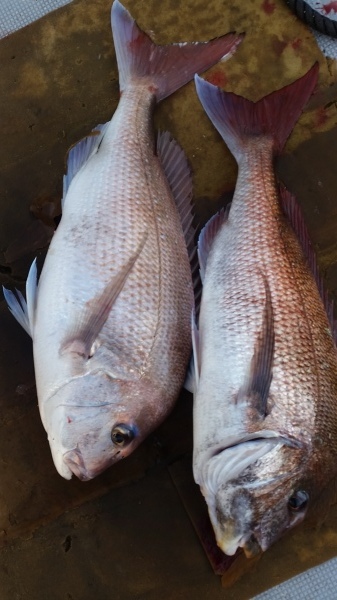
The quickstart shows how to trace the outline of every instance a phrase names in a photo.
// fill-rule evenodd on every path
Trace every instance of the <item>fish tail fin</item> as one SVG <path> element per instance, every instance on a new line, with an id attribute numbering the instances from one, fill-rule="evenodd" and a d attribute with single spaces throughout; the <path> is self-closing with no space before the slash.
<path id="1" fill-rule="evenodd" d="M 305 75 L 292 83 L 264 97 L 257 102 L 253 102 L 231 92 L 226 92 L 195 75 L 195 80 L 198 97 L 208 116 L 228 146 L 235 158 L 239 160 L 245 151 L 248 139 L 257 136 L 270 136 L 273 140 L 273 150 L 276 155 L 281 152 L 292 130 L 300 116 L 317 83 L 319 64 L 315 63 Z"/>
<path id="2" fill-rule="evenodd" d="M 130 14 L 118 0 L 114 0 L 111 12 L 112 29 L 119 72 L 120 92 L 124 90 L 127 85 L 142 78 L 148 81 L 149 88 L 155 93 L 157 101 L 164 99 L 193 78 L 195 72 L 203 72 L 216 63 L 221 59 L 228 58 L 233 54 L 244 36 L 231 33 L 204 43 L 184 43 L 161 46 L 154 43 L 145 32 L 140 29 Z"/>

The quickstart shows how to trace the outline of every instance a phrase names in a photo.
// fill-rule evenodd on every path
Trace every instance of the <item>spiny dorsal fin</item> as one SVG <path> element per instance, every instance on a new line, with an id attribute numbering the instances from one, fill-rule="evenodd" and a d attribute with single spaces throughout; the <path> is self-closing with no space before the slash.
<path id="1" fill-rule="evenodd" d="M 289 192 L 284 186 L 280 186 L 280 196 L 283 209 L 290 222 L 290 223 L 300 242 L 304 253 L 307 259 L 309 267 L 314 277 L 322 300 L 326 311 L 330 326 L 332 335 L 337 348 L 337 325 L 334 316 L 334 303 L 325 287 L 323 279 L 320 274 L 317 264 L 316 256 L 310 238 L 307 227 L 305 223 L 301 209 L 294 195 Z"/>
<path id="2" fill-rule="evenodd" d="M 174 198 L 179 214 L 187 248 L 190 261 L 194 289 L 195 301 L 196 307 L 200 302 L 200 286 L 199 267 L 195 243 L 195 230 L 193 226 L 193 217 L 192 207 L 193 187 L 191 170 L 187 159 L 185 153 L 169 132 L 158 132 L 157 145 L 157 153 Z"/>
<path id="3" fill-rule="evenodd" d="M 91 156 L 97 152 L 110 121 L 106 123 L 97 125 L 90 134 L 75 144 L 68 150 L 67 159 L 67 172 L 63 179 L 63 191 L 62 208 L 63 208 L 67 192 L 74 177 L 87 162 Z"/>
<path id="4" fill-rule="evenodd" d="M 87 305 L 82 315 L 80 315 L 77 325 L 64 341 L 60 349 L 60 354 L 67 353 L 72 353 L 81 357 L 87 360 L 94 353 L 94 344 L 108 317 L 114 303 L 122 290 L 126 280 L 130 272 L 143 249 L 147 238 L 147 233 L 145 233 L 135 253 L 129 259 L 122 268 L 105 287 L 102 293 L 93 298 Z"/>

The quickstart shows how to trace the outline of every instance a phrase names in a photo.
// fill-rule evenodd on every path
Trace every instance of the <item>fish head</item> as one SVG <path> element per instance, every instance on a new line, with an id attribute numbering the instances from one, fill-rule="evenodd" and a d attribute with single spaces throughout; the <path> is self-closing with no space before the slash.
<path id="1" fill-rule="evenodd" d="M 307 460 L 304 448 L 296 442 L 275 436 L 248 440 L 217 452 L 208 462 L 202 487 L 208 506 L 210 518 L 215 532 L 217 543 L 225 554 L 232 555 L 241 547 L 249 558 L 263 552 L 287 531 L 302 521 L 306 514 L 309 501 L 309 492 L 303 478 Z"/>
<path id="2" fill-rule="evenodd" d="M 150 381 L 125 381 L 112 378 L 101 372 L 72 379 L 58 390 L 45 404 L 43 418 L 55 466 L 60 475 L 67 479 L 71 478 L 73 474 L 84 481 L 94 478 L 116 462 L 130 455 L 140 443 L 158 423 L 155 405 L 159 404 L 151 401 L 155 393 Z"/>

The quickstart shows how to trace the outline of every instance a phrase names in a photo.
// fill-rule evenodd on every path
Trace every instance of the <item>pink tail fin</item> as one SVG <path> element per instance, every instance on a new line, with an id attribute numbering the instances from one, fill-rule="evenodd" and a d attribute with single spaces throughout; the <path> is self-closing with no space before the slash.
<path id="1" fill-rule="evenodd" d="M 305 75 L 291 84 L 264 97 L 255 103 L 233 93 L 224 91 L 195 75 L 195 79 L 198 96 L 208 116 L 223 138 L 237 160 L 244 151 L 244 143 L 249 137 L 263 135 L 273 136 L 274 144 L 274 153 L 280 153 L 294 126 L 301 114 L 316 85 L 318 76 L 318 64 L 316 63 Z"/>
<path id="2" fill-rule="evenodd" d="M 123 91 L 128 84 L 145 77 L 150 85 L 155 90 L 157 102 L 171 94 L 193 78 L 196 72 L 202 72 L 209 68 L 221 59 L 230 57 L 243 39 L 243 35 L 238 35 L 231 33 L 205 43 L 182 43 L 163 46 L 159 46 L 152 42 L 148 35 L 141 30 L 129 13 L 118 0 L 114 0 L 111 12 L 111 18 L 113 35 L 119 72 L 120 91 Z"/>

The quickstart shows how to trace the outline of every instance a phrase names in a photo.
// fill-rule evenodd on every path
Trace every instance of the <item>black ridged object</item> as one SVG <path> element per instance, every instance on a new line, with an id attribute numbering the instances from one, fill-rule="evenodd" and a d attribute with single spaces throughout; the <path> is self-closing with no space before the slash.
<path id="1" fill-rule="evenodd" d="M 337 22 L 323 15 L 319 12 L 313 9 L 308 3 L 303 0 L 285 0 L 286 4 L 293 10 L 298 17 L 308 25 L 321 33 L 329 36 L 337 39 Z"/>

